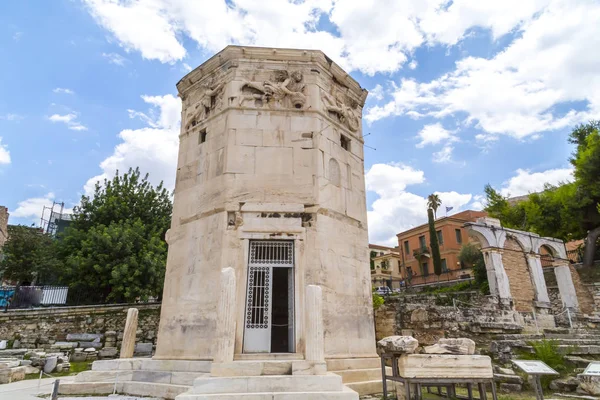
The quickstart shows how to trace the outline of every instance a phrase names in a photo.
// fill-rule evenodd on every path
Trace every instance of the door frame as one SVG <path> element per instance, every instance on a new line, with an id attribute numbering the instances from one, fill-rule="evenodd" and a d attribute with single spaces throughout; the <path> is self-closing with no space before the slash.
<path id="1" fill-rule="evenodd" d="M 273 319 L 272 315 L 273 307 L 273 272 L 275 268 L 283 268 L 288 270 L 288 279 L 287 283 L 288 297 L 288 322 L 289 348 L 288 353 L 293 353 L 296 347 L 295 338 L 296 315 L 295 304 L 296 293 L 295 286 L 296 252 L 294 240 L 260 239 L 249 240 L 249 250 L 246 265 L 246 287 L 244 299 L 244 321 L 242 351 L 245 354 L 271 354 Z M 266 307 L 267 316 L 266 321 L 266 326 L 259 323 L 252 324 L 261 326 L 250 328 L 247 313 L 249 313 L 249 304 L 251 276 L 248 272 L 254 268 L 267 273 L 262 276 L 262 286 L 267 288 L 261 293 L 266 299 L 264 303 Z M 258 247 L 260 242 L 267 243 L 285 243 L 290 245 L 291 249 L 291 264 L 282 262 L 253 263 L 251 259 L 253 242 Z M 246 350 L 246 344 L 249 336 L 255 341 L 268 340 L 268 343 L 262 343 L 263 346 L 269 349 L 268 351 L 256 351 Z M 290 268 L 292 273 L 289 273 Z M 263 335 L 267 337 L 260 337 Z"/>
<path id="2" fill-rule="evenodd" d="M 302 311 L 304 304 L 304 266 L 306 229 L 302 227 L 287 228 L 276 231 L 257 229 L 247 225 L 238 231 L 238 237 L 240 241 L 240 247 L 244 250 L 236 257 L 239 274 L 239 283 L 237 289 L 237 299 L 236 306 L 237 312 L 235 348 L 234 357 L 238 359 L 244 355 L 243 350 L 244 329 L 245 325 L 246 287 L 250 246 L 250 240 L 289 240 L 294 242 L 294 334 L 295 354 L 304 354 L 304 315 Z M 259 353 L 267 357 L 272 353 Z"/>

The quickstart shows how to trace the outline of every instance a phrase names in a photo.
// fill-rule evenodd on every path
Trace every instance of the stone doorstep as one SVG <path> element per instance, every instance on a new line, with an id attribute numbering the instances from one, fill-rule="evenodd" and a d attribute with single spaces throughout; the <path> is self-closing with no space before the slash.
<path id="1" fill-rule="evenodd" d="M 133 370 L 135 371 L 84 371 L 76 376 L 75 382 L 144 382 L 191 386 L 196 378 L 210 375 L 206 373 L 190 372 Z"/>
<path id="2" fill-rule="evenodd" d="M 374 394 L 378 394 L 383 392 L 383 385 L 381 379 L 377 380 L 368 381 L 360 382 L 354 382 L 346 383 L 345 386 L 356 392 L 360 395 Z M 393 390 L 393 386 L 392 388 L 391 382 L 388 381 L 388 389 L 391 393 Z"/>
<path id="3" fill-rule="evenodd" d="M 267 393 L 282 392 L 287 393 L 320 392 L 336 392 L 341 391 L 343 387 L 341 377 L 332 373 L 325 375 L 306 375 L 284 376 L 266 376 L 244 377 L 218 377 L 198 378 L 194 381 L 194 385 L 190 392 L 196 394 L 250 393 Z"/>
<path id="4" fill-rule="evenodd" d="M 230 393 L 208 394 L 203 394 L 185 393 L 177 396 L 177 400 L 234 400 L 238 399 L 247 400 L 359 400 L 359 394 L 351 389 L 343 386 L 340 391 L 330 392 L 325 392 L 321 391 L 317 392 L 299 392 L 295 393 L 277 392 L 253 393 Z"/>

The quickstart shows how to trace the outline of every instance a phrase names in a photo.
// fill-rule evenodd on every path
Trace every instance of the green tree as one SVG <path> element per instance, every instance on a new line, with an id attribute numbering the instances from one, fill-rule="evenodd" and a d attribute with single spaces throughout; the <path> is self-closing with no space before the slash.
<path id="1" fill-rule="evenodd" d="M 474 275 L 475 283 L 479 286 L 487 282 L 487 272 L 485 267 L 485 263 L 483 255 L 481 251 L 474 243 L 470 243 L 463 244 L 459 253 L 458 258 L 465 266 L 472 269 Z"/>
<path id="2" fill-rule="evenodd" d="M 437 210 L 442 203 L 442 202 L 438 195 L 434 193 L 435 194 L 430 194 L 427 199 L 427 204 L 428 208 L 432 209 L 435 217 L 437 217 Z"/>
<path id="3" fill-rule="evenodd" d="M 53 240 L 49 235 L 43 233 L 40 228 L 36 228 L 19 225 L 11 225 L 7 228 L 9 237 L 3 248 L 3 253 L 4 257 L 0 263 L 0 271 L 3 271 L 3 277 L 8 280 L 15 281 L 19 284 L 52 283 L 55 276 L 57 262 L 54 251 Z"/>
<path id="4" fill-rule="evenodd" d="M 592 121 L 587 124 L 578 126 L 571 132 L 569 142 L 577 146 L 569 161 L 574 166 L 574 181 L 556 186 L 546 185 L 542 192 L 530 194 L 527 200 L 511 205 L 508 200 L 489 185 L 484 188 L 487 201 L 486 210 L 490 216 L 500 219 L 505 227 L 536 232 L 541 235 L 556 237 L 566 241 L 585 238 L 584 266 L 592 266 L 600 234 L 600 211 L 598 207 L 600 200 L 600 121 Z"/>
<path id="5" fill-rule="evenodd" d="M 428 219 L 430 239 L 430 243 L 433 262 L 434 269 L 434 273 L 439 277 L 442 273 L 442 267 L 441 258 L 438 239 L 435 224 L 433 210 L 432 208 L 428 208 L 427 212 L 428 214 Z"/>
<path id="6" fill-rule="evenodd" d="M 164 240 L 166 232 L 170 224 L 172 206 L 170 193 L 161 184 L 154 188 L 148 180 L 148 175 L 141 177 L 139 169 L 131 170 L 121 176 L 118 172 L 112 180 L 104 180 L 104 184 L 96 183 L 94 196 L 82 196 L 81 205 L 75 208 L 73 222 L 58 239 L 59 256 L 64 266 L 62 280 L 77 292 L 86 293 L 88 302 L 129 302 L 154 296 L 161 297 L 166 264 L 167 246 Z"/>

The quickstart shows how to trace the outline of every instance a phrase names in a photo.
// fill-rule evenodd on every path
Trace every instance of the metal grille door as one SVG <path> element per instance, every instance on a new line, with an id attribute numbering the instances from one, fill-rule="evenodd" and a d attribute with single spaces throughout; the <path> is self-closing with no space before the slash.
<path id="1" fill-rule="evenodd" d="M 244 343 L 243 348 L 244 353 L 262 353 L 271 351 L 271 346 L 272 272 L 274 267 L 293 267 L 293 242 L 273 241 L 251 241 L 250 246 L 246 306 Z"/>

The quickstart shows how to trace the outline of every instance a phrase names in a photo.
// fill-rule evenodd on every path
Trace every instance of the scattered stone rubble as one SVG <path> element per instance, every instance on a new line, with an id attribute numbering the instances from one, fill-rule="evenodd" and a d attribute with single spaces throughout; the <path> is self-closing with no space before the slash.
<path id="1" fill-rule="evenodd" d="M 23 343 L 19 340 L 14 340 L 11 347 L 7 341 L 3 341 L 5 349 L 0 349 L 0 384 L 14 382 L 25 379 L 25 375 L 34 374 L 39 374 L 41 370 L 47 374 L 64 372 L 70 370 L 70 362 L 91 362 L 101 359 L 111 359 L 118 358 L 120 342 L 123 336 L 115 331 L 108 331 L 103 334 L 87 333 L 68 333 L 63 341 L 53 341 L 53 343 L 39 343 L 38 349 L 24 348 L 28 343 Z M 151 357 L 153 352 L 153 343 L 138 343 L 135 348 L 134 357 Z"/>

